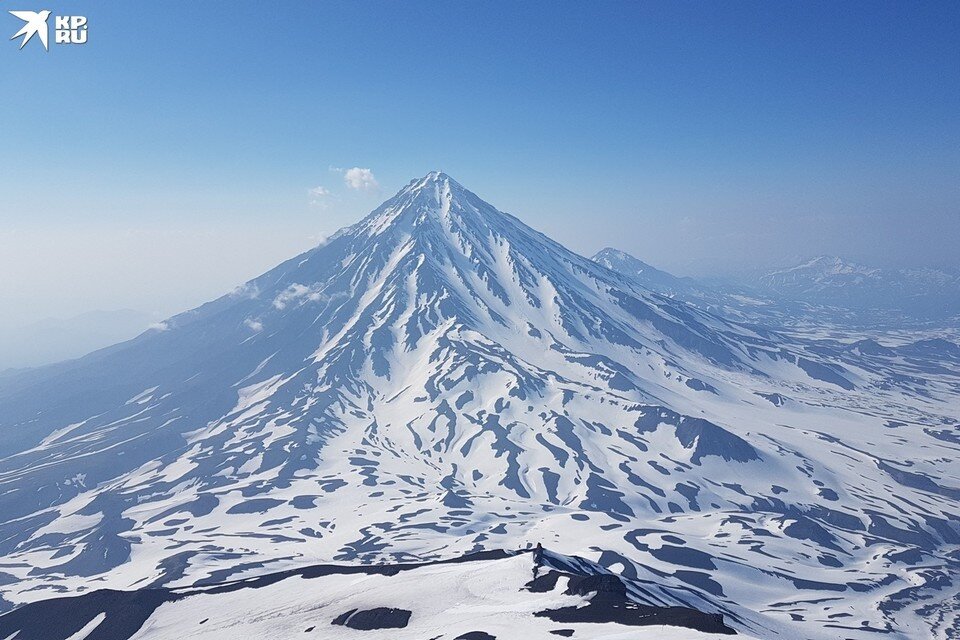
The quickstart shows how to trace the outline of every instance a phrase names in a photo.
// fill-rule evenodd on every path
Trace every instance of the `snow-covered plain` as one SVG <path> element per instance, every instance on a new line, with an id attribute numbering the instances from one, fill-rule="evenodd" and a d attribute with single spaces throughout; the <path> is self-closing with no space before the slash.
<path id="1" fill-rule="evenodd" d="M 518 549 L 539 543 L 559 553 L 584 556 L 627 577 L 660 585 L 700 611 L 719 612 L 739 632 L 766 638 L 947 638 L 960 631 L 960 533 L 960 346 L 943 339 L 885 344 L 851 334 L 843 341 L 736 322 L 646 289 L 623 275 L 581 257 L 484 202 L 444 174 L 434 173 L 413 182 L 358 224 L 216 301 L 171 319 L 159 330 L 77 361 L 0 378 L 0 589 L 8 606 L 101 588 L 125 589 L 231 580 L 317 563 L 376 563 L 448 558 L 485 549 Z M 185 637 L 173 610 L 156 625 L 142 637 Z"/>

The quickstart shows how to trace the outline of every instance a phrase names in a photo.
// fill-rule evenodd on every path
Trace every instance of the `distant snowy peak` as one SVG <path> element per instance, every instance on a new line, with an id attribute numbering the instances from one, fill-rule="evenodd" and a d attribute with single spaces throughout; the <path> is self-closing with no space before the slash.
<path id="1" fill-rule="evenodd" d="M 667 272 L 656 268 L 624 251 L 608 247 L 603 249 L 593 256 L 592 260 L 605 267 L 629 277 L 640 284 L 658 292 L 667 294 L 675 290 L 677 291 L 689 289 L 693 286 L 691 280 L 679 278 Z"/>
<path id="2" fill-rule="evenodd" d="M 798 265 L 765 273 L 760 277 L 761 281 L 773 286 L 780 283 L 809 281 L 820 282 L 832 278 L 872 278 L 881 277 L 883 273 L 881 269 L 868 267 L 844 260 L 835 256 L 819 256 Z"/>
<path id="3" fill-rule="evenodd" d="M 794 270 L 808 268 L 817 269 L 829 272 L 838 273 L 876 273 L 879 269 L 864 266 L 844 259 L 838 256 L 820 255 L 792 268 Z"/>
<path id="4" fill-rule="evenodd" d="M 593 260 L 605 266 L 616 270 L 623 267 L 630 267 L 638 274 L 653 272 L 659 272 L 655 268 L 639 259 L 626 252 L 608 247 L 603 249 L 593 256 Z"/>

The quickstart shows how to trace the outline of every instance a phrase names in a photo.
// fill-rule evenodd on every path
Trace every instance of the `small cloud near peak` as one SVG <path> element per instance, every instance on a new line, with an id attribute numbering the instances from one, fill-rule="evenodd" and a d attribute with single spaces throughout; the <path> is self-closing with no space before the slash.
<path id="1" fill-rule="evenodd" d="M 378 189 L 379 185 L 372 171 L 368 168 L 353 167 L 344 171 L 343 175 L 346 186 L 351 189 L 359 191 L 370 191 Z"/>

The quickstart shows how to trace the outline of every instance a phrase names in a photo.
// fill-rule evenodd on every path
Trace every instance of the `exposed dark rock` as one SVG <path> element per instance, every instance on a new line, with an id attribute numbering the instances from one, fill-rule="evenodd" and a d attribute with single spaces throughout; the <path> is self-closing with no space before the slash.
<path id="1" fill-rule="evenodd" d="M 55 598 L 27 604 L 0 616 L 0 637 L 33 638 L 47 640 L 65 640 L 78 632 L 99 614 L 104 613 L 109 623 L 99 625 L 87 636 L 87 640 L 126 640 L 136 633 L 159 606 L 172 598 L 168 590 L 156 589 L 146 589 L 130 592 L 107 590 L 94 591 L 80 596 Z"/>
<path id="2" fill-rule="evenodd" d="M 535 578 L 525 587 L 532 592 L 548 592 L 556 589 L 560 576 L 568 577 L 565 594 L 582 596 L 588 599 L 587 605 L 565 607 L 537 612 L 533 615 L 564 623 L 592 622 L 597 623 L 609 622 L 632 626 L 659 625 L 679 626 L 711 633 L 734 634 L 734 630 L 724 624 L 723 615 L 705 613 L 692 608 L 676 606 L 653 606 L 641 604 L 628 597 L 626 583 L 618 575 L 607 573 L 578 574 L 572 565 L 566 565 L 563 572 L 553 568 L 541 573 L 539 565 L 535 570 Z M 706 581 L 712 582 L 707 574 L 702 574 Z M 677 547 L 681 551 L 687 550 Z"/>
<path id="3" fill-rule="evenodd" d="M 378 607 L 373 609 L 363 610 L 351 610 L 340 615 L 331 622 L 335 625 L 340 625 L 359 630 L 369 630 L 393 628 L 403 628 L 407 626 L 412 612 L 404 609 L 384 607 Z"/>
<path id="4" fill-rule="evenodd" d="M 852 390 L 856 387 L 840 373 L 846 371 L 838 365 L 829 365 L 816 362 L 801 357 L 797 359 L 797 364 L 806 374 L 812 378 L 833 384 L 847 390 Z"/>

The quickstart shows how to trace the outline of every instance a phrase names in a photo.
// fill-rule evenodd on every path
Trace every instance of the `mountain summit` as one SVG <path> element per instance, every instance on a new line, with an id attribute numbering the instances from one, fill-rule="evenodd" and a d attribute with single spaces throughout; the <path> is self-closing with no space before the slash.
<path id="1" fill-rule="evenodd" d="M 954 399 L 947 368 L 931 369 L 922 404 L 904 358 L 838 350 L 739 325 L 659 294 L 567 249 L 473 194 L 440 171 L 411 182 L 361 221 L 232 292 L 131 340 L 75 361 L 0 378 L 0 542 L 2 597 L 11 605 L 78 589 L 192 585 L 317 563 L 427 560 L 490 549 L 543 545 L 615 570 L 644 589 L 646 601 L 721 613 L 739 630 L 765 637 L 790 633 L 798 615 L 805 617 L 804 637 L 835 637 L 836 593 L 843 593 L 846 635 L 867 637 L 862 629 L 913 624 L 923 616 L 896 595 L 910 588 L 938 603 L 956 592 L 949 546 L 958 542 L 954 480 L 912 453 L 925 447 L 949 457 L 950 435 L 939 436 Z M 939 633 L 951 624 L 945 603 L 939 623 L 922 623 Z"/>

